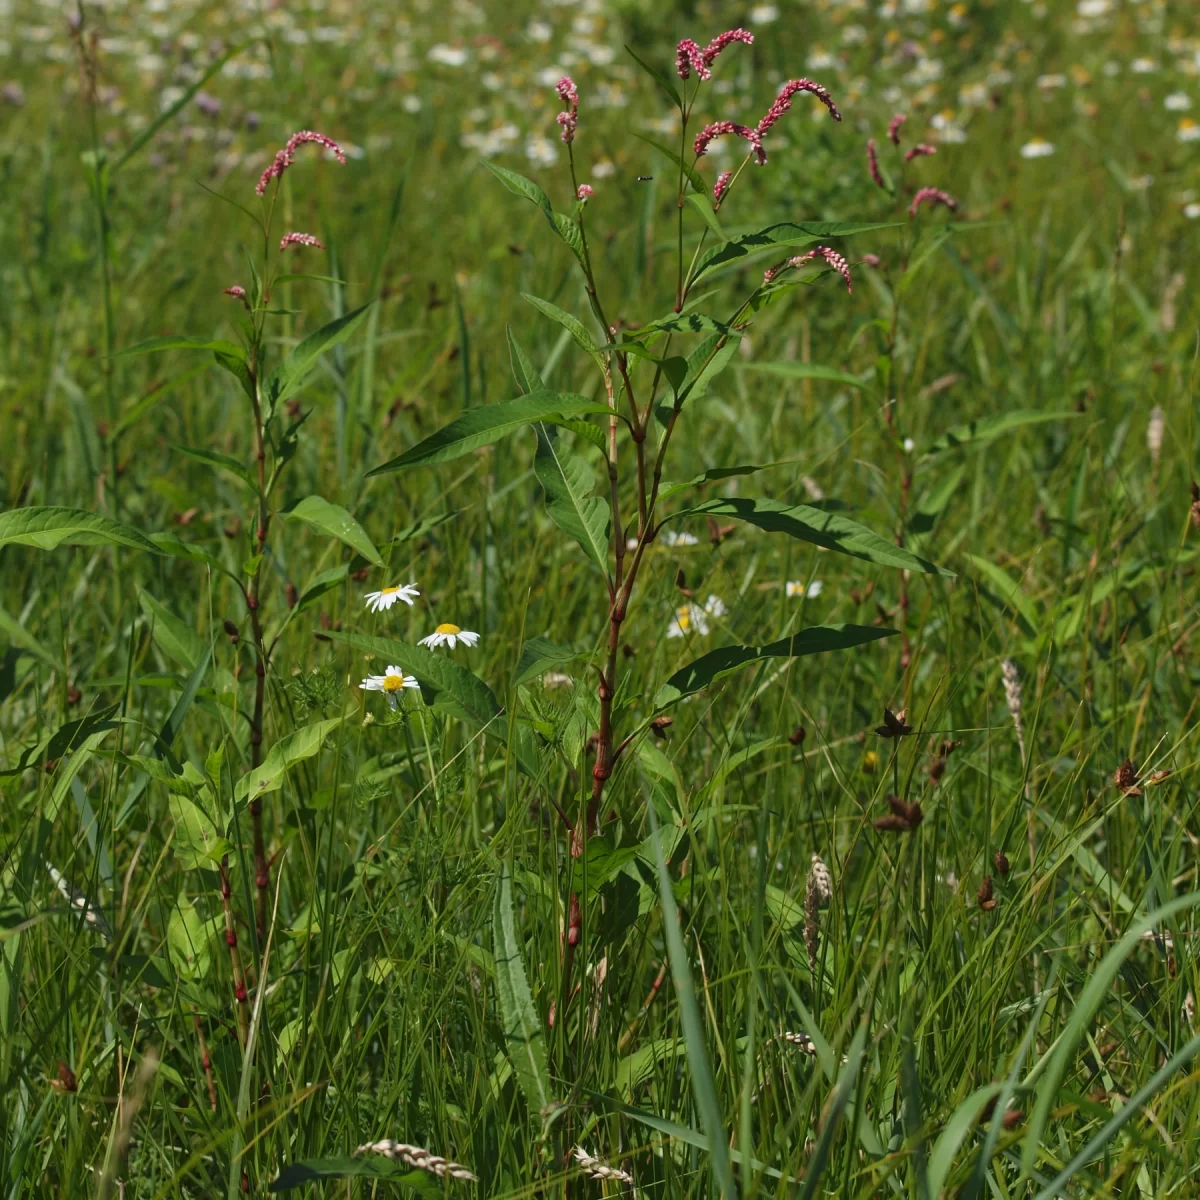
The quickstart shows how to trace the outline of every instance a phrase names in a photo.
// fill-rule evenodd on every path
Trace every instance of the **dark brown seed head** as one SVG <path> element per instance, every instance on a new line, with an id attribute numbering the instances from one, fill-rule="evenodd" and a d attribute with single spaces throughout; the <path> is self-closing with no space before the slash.
<path id="1" fill-rule="evenodd" d="M 906 709 L 901 709 L 897 714 L 885 707 L 884 711 L 883 724 L 875 729 L 878 735 L 885 738 L 899 738 L 912 733 L 912 727 L 905 723 Z"/>
<path id="2" fill-rule="evenodd" d="M 875 828 L 881 832 L 894 832 L 898 833 L 909 832 L 911 827 L 903 818 L 893 814 L 889 814 L 875 819 L 873 823 Z"/>
<path id="3" fill-rule="evenodd" d="M 57 1065 L 59 1086 L 63 1092 L 76 1093 L 78 1089 L 77 1077 L 74 1072 L 65 1061 L 59 1060 Z"/>
<path id="4" fill-rule="evenodd" d="M 993 896 L 992 876 L 986 876 L 983 881 L 977 892 L 977 901 L 980 908 L 984 911 L 990 911 L 995 908 L 997 903 Z"/>
<path id="5" fill-rule="evenodd" d="M 789 743 L 793 746 L 799 746 L 804 742 L 806 735 L 806 729 L 801 725 L 797 725 L 794 729 L 788 736 Z"/>
<path id="6" fill-rule="evenodd" d="M 1113 778 L 1117 788 L 1127 795 L 1140 795 L 1141 791 L 1138 787 L 1138 774 L 1136 766 L 1131 759 L 1127 757 L 1116 771 Z"/>
<path id="7" fill-rule="evenodd" d="M 905 821 L 909 829 L 914 829 L 922 823 L 924 815 L 920 805 L 916 802 L 908 803 L 896 796 L 888 794 L 887 801 L 893 813 Z"/>
<path id="8" fill-rule="evenodd" d="M 938 756 L 931 765 L 929 773 L 931 782 L 935 785 L 939 783 L 946 767 L 946 758 Z"/>
<path id="9" fill-rule="evenodd" d="M 669 716 L 658 716 L 653 719 L 650 724 L 651 731 L 654 736 L 665 739 L 667 735 L 667 730 L 673 723 L 673 718 Z"/>
<path id="10" fill-rule="evenodd" d="M 1002 877 L 1007 876 L 1010 870 L 1010 863 L 1007 857 L 1003 851 L 997 850 L 994 856 L 994 866 L 997 873 Z"/>

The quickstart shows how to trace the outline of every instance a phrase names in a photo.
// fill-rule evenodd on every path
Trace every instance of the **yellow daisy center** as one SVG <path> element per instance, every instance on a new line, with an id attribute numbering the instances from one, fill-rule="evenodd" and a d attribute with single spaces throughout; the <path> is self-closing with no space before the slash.
<path id="1" fill-rule="evenodd" d="M 404 675 L 388 675 L 384 677 L 383 686 L 384 692 L 394 692 L 402 689 L 404 684 Z"/>
<path id="2" fill-rule="evenodd" d="M 435 633 L 445 635 L 457 635 L 462 632 L 460 627 L 451 623 L 443 623 L 436 627 Z"/>
<path id="3" fill-rule="evenodd" d="M 682 607 L 677 610 L 677 622 L 680 629 L 686 631 L 690 628 L 691 622 L 691 618 L 690 613 L 687 607 Z"/>
<path id="4" fill-rule="evenodd" d="M 398 586 L 392 586 L 388 587 L 381 588 L 380 594 L 385 596 L 397 593 L 402 589 Z"/>

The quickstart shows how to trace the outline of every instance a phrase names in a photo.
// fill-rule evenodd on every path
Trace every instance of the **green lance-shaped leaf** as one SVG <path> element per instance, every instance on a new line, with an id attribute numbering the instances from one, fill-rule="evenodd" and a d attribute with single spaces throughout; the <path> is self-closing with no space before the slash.
<path id="1" fill-rule="evenodd" d="M 235 801 L 240 802 L 258 797 L 282 787 L 288 770 L 297 763 L 312 757 L 319 752 L 325 739 L 345 718 L 340 716 L 305 726 L 276 742 L 268 752 L 263 763 L 249 772 L 235 786 Z"/>
<path id="2" fill-rule="evenodd" d="M 168 807 L 176 830 L 171 852 L 179 865 L 186 870 L 209 866 L 229 851 L 229 845 L 214 820 L 199 803 L 173 790 L 168 796 Z M 205 788 L 206 798 L 211 801 L 213 795 Z"/>
<path id="3" fill-rule="evenodd" d="M 677 108 L 682 109 L 682 100 L 675 82 L 665 71 L 658 67 L 647 63 L 626 43 L 625 50 L 656 84 L 668 100 Z"/>
<path id="4" fill-rule="evenodd" d="M 303 339 L 264 381 L 263 390 L 268 415 L 299 389 L 321 356 L 335 346 L 347 340 L 365 318 L 370 307 L 369 303 L 329 322 Z"/>
<path id="5" fill-rule="evenodd" d="M 675 333 L 717 333 L 726 337 L 741 337 L 740 333 L 727 324 L 711 316 L 697 312 L 671 313 L 631 332 L 637 337 L 652 331 Z"/>
<path id="6" fill-rule="evenodd" d="M 788 638 L 760 647 L 735 645 L 713 650 L 673 674 L 656 694 L 654 704 L 657 709 L 665 708 L 746 666 L 771 658 L 796 657 L 851 648 L 895 635 L 897 631 L 886 628 L 842 624 L 806 628 Z"/>
<path id="7" fill-rule="evenodd" d="M 180 349 L 207 351 L 227 356 L 245 362 L 245 352 L 238 344 L 220 339 L 209 339 L 180 335 L 167 335 L 149 339 L 117 352 L 113 357 L 117 358 Z"/>
<path id="8" fill-rule="evenodd" d="M 1039 632 L 1040 621 L 1037 607 L 1018 582 L 1011 577 L 1002 567 L 978 555 L 968 554 L 967 558 L 986 581 L 992 585 L 1002 603 L 1009 605 L 1016 611 L 1032 636 Z"/>
<path id="9" fill-rule="evenodd" d="M 893 227 L 898 223 L 814 222 L 801 223 L 785 222 L 774 224 L 756 232 L 740 236 L 707 251 L 698 262 L 691 278 L 692 283 L 718 267 L 755 253 L 783 247 L 797 248 L 839 237 L 843 237 Z"/>
<path id="10" fill-rule="evenodd" d="M 722 226 L 710 200 L 704 195 L 698 195 L 693 193 L 688 195 L 687 201 L 701 216 L 712 231 L 723 242 L 728 240 L 728 235 Z"/>
<path id="11" fill-rule="evenodd" d="M 173 444 L 171 449 L 193 460 L 209 466 L 228 471 L 252 489 L 256 486 L 249 471 L 242 463 L 228 455 L 205 449 Z"/>
<path id="12" fill-rule="evenodd" d="M 149 535 L 150 539 L 159 551 L 166 555 L 200 563 L 215 571 L 236 579 L 236 574 L 232 572 L 221 562 L 213 556 L 191 544 L 184 542 L 171 532 L 162 532 Z"/>
<path id="13" fill-rule="evenodd" d="M 544 190 L 533 181 L 518 173 L 496 165 L 484 158 L 483 165 L 497 177 L 511 192 L 528 200 L 541 210 L 551 227 L 570 248 L 582 267 L 584 261 L 582 236 L 577 222 L 569 216 L 554 211 Z"/>
<path id="14" fill-rule="evenodd" d="M 680 170 L 698 194 L 706 195 L 709 190 L 702 176 L 691 165 L 680 159 L 679 155 L 664 145 L 640 134 L 634 133 L 637 138 L 660 153 Z"/>
<path id="15" fill-rule="evenodd" d="M 285 519 L 302 522 L 314 529 L 340 540 L 377 567 L 383 567 L 382 557 L 362 527 L 349 512 L 317 495 L 310 495 L 281 514 Z"/>
<path id="16" fill-rule="evenodd" d="M 1014 429 L 1034 424 L 1073 419 L 1081 414 L 1070 411 L 1013 410 L 991 417 L 987 417 L 953 428 L 932 444 L 923 452 L 925 456 L 932 456 L 948 450 L 964 446 L 982 444 Z"/>
<path id="17" fill-rule="evenodd" d="M 742 465 L 720 468 L 712 468 L 686 481 L 664 482 L 657 498 L 661 501 L 691 488 L 714 482 L 722 481 L 729 478 L 749 475 L 768 468 L 786 464 L 779 462 L 775 463 Z"/>
<path id="18" fill-rule="evenodd" d="M 546 389 L 541 377 L 528 354 L 517 340 L 510 324 L 506 326 L 506 333 L 509 349 L 511 368 L 517 385 L 523 393 L 544 392 Z"/>
<path id="19" fill-rule="evenodd" d="M 270 1183 L 268 1190 L 274 1194 L 300 1188 L 318 1180 L 361 1178 L 387 1181 L 406 1185 L 424 1196 L 435 1197 L 443 1195 L 443 1189 L 433 1175 L 423 1169 L 416 1169 L 381 1156 L 361 1157 L 344 1156 L 298 1161 L 283 1167 L 278 1177 Z"/>
<path id="20" fill-rule="evenodd" d="M 553 1102 L 542 1023 L 528 986 L 514 914 L 511 876 L 507 864 L 502 864 L 494 902 L 493 921 L 494 956 L 498 996 L 505 1040 L 515 1075 L 533 1113 L 541 1115 L 551 1110 Z"/>
<path id="21" fill-rule="evenodd" d="M 550 667 L 564 664 L 582 655 L 572 647 L 561 646 L 543 637 L 535 637 L 525 641 L 517 666 L 513 682 L 514 688 L 545 672 Z"/>
<path id="22" fill-rule="evenodd" d="M 553 427 L 540 424 L 535 427 L 538 441 L 534 470 L 545 491 L 547 511 L 556 524 L 578 542 L 590 559 L 607 575 L 607 562 L 611 523 L 606 500 L 592 494 L 595 483 L 595 473 L 585 459 L 570 452 L 557 443 Z"/>
<path id="23" fill-rule="evenodd" d="M 598 346 L 591 334 L 583 324 L 571 314 L 550 302 L 527 293 L 521 293 L 523 298 L 534 307 L 568 331 L 579 346 L 595 361 L 602 371 L 605 370 L 605 362 Z"/>
<path id="24" fill-rule="evenodd" d="M 847 517 L 805 505 L 790 505 L 770 500 L 751 498 L 713 498 L 673 516 L 698 515 L 741 520 L 769 532 L 782 532 L 794 538 L 880 565 L 952 578 L 955 574 L 907 551 Z"/>
<path id="25" fill-rule="evenodd" d="M 194 671 L 209 649 L 209 643 L 194 631 L 191 626 L 176 616 L 146 591 L 142 590 L 139 595 L 139 601 L 145 615 L 153 624 L 155 641 L 164 654 L 190 672 Z"/>
<path id="26" fill-rule="evenodd" d="M 738 370 L 764 373 L 792 379 L 827 381 L 861 390 L 867 387 L 868 383 L 858 376 L 830 367 L 818 364 L 795 362 L 740 363 Z"/>
<path id="27" fill-rule="evenodd" d="M 120 545 L 156 554 L 164 552 L 138 530 L 103 516 L 85 511 L 66 507 L 49 506 L 18 508 L 0 513 L 0 546 L 8 544 L 22 544 L 45 550 L 52 550 L 62 544 L 85 545 Z"/>
<path id="28" fill-rule="evenodd" d="M 526 425 L 542 422 L 560 423 L 564 417 L 576 417 L 591 413 L 610 413 L 609 408 L 580 394 L 538 392 L 493 404 L 472 408 L 446 426 L 403 453 L 368 472 L 372 476 L 414 467 L 450 461 L 496 441 Z"/>

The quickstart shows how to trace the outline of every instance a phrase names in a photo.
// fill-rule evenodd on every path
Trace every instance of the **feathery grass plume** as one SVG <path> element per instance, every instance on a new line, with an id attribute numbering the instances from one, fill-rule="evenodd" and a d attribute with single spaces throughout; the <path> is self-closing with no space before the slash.
<path id="1" fill-rule="evenodd" d="M 828 867 L 818 854 L 814 852 L 811 858 L 811 864 L 809 878 L 813 880 L 818 900 L 821 907 L 827 906 L 832 899 L 833 889 L 831 874 Z"/>
<path id="2" fill-rule="evenodd" d="M 811 973 L 815 974 L 817 956 L 819 949 L 819 910 L 828 904 L 832 896 L 832 880 L 827 866 L 817 854 L 813 852 L 811 866 L 806 880 L 805 897 L 805 943 Z"/>
<path id="3" fill-rule="evenodd" d="M 389 1139 L 359 1145 L 354 1154 L 376 1153 L 414 1168 L 424 1170 L 437 1177 L 476 1182 L 478 1177 L 467 1168 L 421 1148 Z"/>
<path id="4" fill-rule="evenodd" d="M 1023 733 L 1022 716 L 1022 686 L 1016 664 L 1010 659 L 1004 659 L 1002 663 L 1002 676 L 1008 710 L 1013 723 L 1023 766 L 1026 760 L 1026 751 Z"/>
<path id="5" fill-rule="evenodd" d="M 84 894 L 73 887 L 53 865 L 47 862 L 46 868 L 57 889 L 72 907 L 83 914 L 85 921 L 106 939 L 111 941 L 113 936 L 112 930 L 99 907 Z"/>
<path id="6" fill-rule="evenodd" d="M 1165 415 L 1163 409 L 1159 406 L 1154 406 L 1149 416 L 1146 435 L 1147 446 L 1153 465 L 1157 467 L 1161 454 L 1165 431 Z"/>
<path id="7" fill-rule="evenodd" d="M 621 1169 L 610 1166 L 598 1158 L 589 1154 L 581 1147 L 576 1146 L 573 1152 L 573 1156 L 583 1172 L 594 1179 L 625 1183 L 632 1187 L 635 1181 L 631 1174 Z"/>

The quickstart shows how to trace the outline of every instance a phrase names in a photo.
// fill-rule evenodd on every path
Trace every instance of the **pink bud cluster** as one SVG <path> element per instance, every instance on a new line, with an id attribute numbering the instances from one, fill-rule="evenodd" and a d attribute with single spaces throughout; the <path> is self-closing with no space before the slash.
<path id="1" fill-rule="evenodd" d="M 678 42 L 676 67 L 680 79 L 687 80 L 693 69 L 701 80 L 711 80 L 711 67 L 714 61 L 726 47 L 734 42 L 739 42 L 749 45 L 754 43 L 753 33 L 737 27 L 719 34 L 703 50 L 693 39 L 685 39 Z"/>
<path id="2" fill-rule="evenodd" d="M 914 146 L 905 153 L 905 162 L 909 162 L 913 159 L 920 156 L 931 156 L 937 153 L 936 147 L 925 143 L 921 143 Z"/>
<path id="3" fill-rule="evenodd" d="M 698 133 L 694 142 L 694 151 L 697 157 L 704 156 L 711 142 L 717 138 L 729 134 L 735 134 L 749 142 L 760 164 L 765 162 L 765 154 L 762 149 L 761 140 L 755 129 L 726 120 L 711 123 Z"/>
<path id="4" fill-rule="evenodd" d="M 556 120 L 562 129 L 561 138 L 564 143 L 569 144 L 573 142 L 578 124 L 578 95 L 576 85 L 570 77 L 564 76 L 557 82 L 556 91 L 561 102 L 568 107 L 557 115 Z"/>
<path id="5" fill-rule="evenodd" d="M 720 206 L 723 198 L 733 178 L 733 172 L 729 169 L 720 174 L 714 184 L 713 191 L 713 207 L 715 212 Z"/>
<path id="6" fill-rule="evenodd" d="M 910 217 L 915 217 L 921 205 L 927 202 L 934 206 L 942 204 L 952 211 L 956 210 L 958 206 L 957 201 L 943 190 L 933 187 L 923 187 L 917 191 L 910 205 L 909 210 Z"/>
<path id="7" fill-rule="evenodd" d="M 577 191 L 577 200 L 581 202 L 585 202 L 594 196 L 594 190 L 589 184 L 579 184 Z"/>
<path id="8" fill-rule="evenodd" d="M 278 151 L 273 161 L 262 174 L 255 190 L 259 196 L 264 194 L 271 180 L 282 176 L 293 163 L 296 150 L 302 145 L 308 143 L 318 144 L 331 151 L 341 164 L 346 164 L 346 157 L 341 147 L 331 138 L 311 130 L 302 130 L 292 135 L 283 149 Z"/>
<path id="9" fill-rule="evenodd" d="M 325 249 L 325 245 L 312 234 L 298 232 L 293 232 L 285 235 L 280 241 L 280 252 L 292 246 L 300 246 Z"/>
<path id="10" fill-rule="evenodd" d="M 249 310 L 250 307 L 245 289 L 239 285 L 233 285 L 224 289 L 222 293 L 238 300 Z"/>
<path id="11" fill-rule="evenodd" d="M 764 272 L 764 285 L 773 281 L 779 274 L 788 269 L 797 269 L 819 257 L 823 258 L 830 267 L 841 275 L 846 284 L 848 292 L 852 294 L 852 281 L 848 263 L 843 255 L 829 247 L 818 246 L 804 254 L 792 257 L 781 264 Z"/>
<path id="12" fill-rule="evenodd" d="M 866 145 L 866 153 L 869 172 L 872 179 L 878 187 L 885 188 L 885 183 L 879 168 L 878 160 L 877 145 L 874 138 L 869 138 Z"/>
<path id="13" fill-rule="evenodd" d="M 890 120 L 887 131 L 887 135 L 890 141 L 895 145 L 899 145 L 900 138 L 899 134 L 900 128 L 905 122 L 907 118 L 906 114 L 895 114 Z"/>

